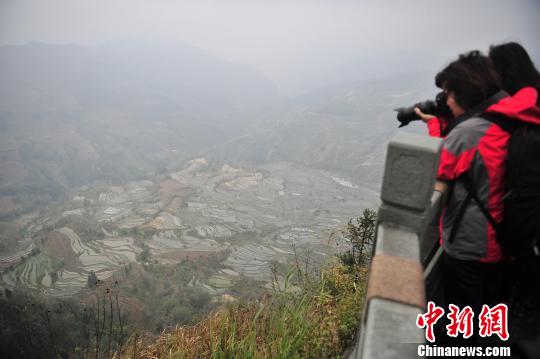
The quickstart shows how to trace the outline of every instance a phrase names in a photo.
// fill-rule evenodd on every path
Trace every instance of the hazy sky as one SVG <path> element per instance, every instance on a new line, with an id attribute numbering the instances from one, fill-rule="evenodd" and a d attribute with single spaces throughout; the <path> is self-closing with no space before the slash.
<path id="1" fill-rule="evenodd" d="M 485 0 L 443 1 L 366 1 L 330 0 L 324 1 L 282 0 L 204 0 L 182 1 L 156 0 L 0 0 L 0 45 L 31 42 L 93 44 L 125 39 L 147 38 L 182 42 L 205 49 L 222 58 L 251 64 L 263 72 L 286 93 L 293 93 L 332 79 L 335 74 L 346 72 L 365 61 L 368 73 L 414 71 L 416 66 L 432 66 L 435 71 L 461 52 L 475 48 L 486 50 L 489 44 L 510 40 L 520 41 L 527 47 L 537 63 L 540 53 L 537 43 L 540 25 L 540 1 Z M 359 75 L 353 71 L 350 80 Z"/>

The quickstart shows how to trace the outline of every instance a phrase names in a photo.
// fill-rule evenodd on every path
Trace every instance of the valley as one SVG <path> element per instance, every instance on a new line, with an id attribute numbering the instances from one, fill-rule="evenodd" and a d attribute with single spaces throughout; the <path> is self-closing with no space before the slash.
<path id="1" fill-rule="evenodd" d="M 336 243 L 329 241 L 330 231 L 344 225 L 348 219 L 360 214 L 364 208 L 375 207 L 379 194 L 350 178 L 342 178 L 337 174 L 284 162 L 278 162 L 252 167 L 235 167 L 225 164 L 220 167 L 212 167 L 204 157 L 191 160 L 181 171 L 161 174 L 152 179 L 130 182 L 124 185 L 83 187 L 71 191 L 70 200 L 42 211 L 39 215 L 26 216 L 25 239 L 19 243 L 18 250 L 3 254 L 0 258 L 2 272 L 1 285 L 8 289 L 20 284 L 53 296 L 72 296 L 87 287 L 89 274 L 93 272 L 100 281 L 123 278 L 120 273 L 133 263 L 174 265 L 186 259 L 197 260 L 213 256 L 220 258 L 219 269 L 212 275 L 206 278 L 195 275 L 189 280 L 189 285 L 199 287 L 213 296 L 225 294 L 230 286 L 241 277 L 265 283 L 271 280 L 271 268 L 274 263 L 286 267 L 295 251 L 301 256 L 310 255 L 312 260 L 319 260 L 336 249 Z"/>

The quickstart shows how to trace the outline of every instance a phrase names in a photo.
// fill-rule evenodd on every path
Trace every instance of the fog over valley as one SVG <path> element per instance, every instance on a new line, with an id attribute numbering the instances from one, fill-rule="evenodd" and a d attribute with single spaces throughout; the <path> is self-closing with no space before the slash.
<path id="1" fill-rule="evenodd" d="M 284 239 L 281 250 L 289 253 L 295 240 L 316 245 L 328 242 L 328 231 L 354 217 L 356 212 L 376 205 L 386 140 L 395 132 L 390 112 L 381 115 L 380 106 L 389 109 L 395 105 L 395 97 L 406 98 L 396 79 L 383 80 L 384 85 L 373 83 L 370 89 L 359 83 L 350 83 L 317 91 L 294 99 L 282 99 L 268 80 L 252 67 L 220 60 L 204 51 L 185 45 L 166 47 L 139 43 L 123 42 L 104 46 L 49 45 L 34 43 L 21 46 L 5 46 L 0 53 L 2 84 L 2 166 L 9 169 L 1 177 L 2 215 L 5 220 L 2 267 L 12 269 L 3 279 L 4 285 L 13 286 L 18 281 L 60 296 L 64 271 L 77 290 L 92 270 L 103 280 L 111 276 L 115 269 L 131 261 L 147 246 L 157 262 L 169 263 L 175 251 L 218 252 L 234 249 L 238 236 L 247 246 Z M 50 249 L 38 253 L 38 264 L 27 260 L 21 268 L 19 262 L 33 250 L 48 248 L 50 241 L 66 247 L 67 252 Z M 271 258 L 277 253 L 254 256 L 260 263 L 258 278 L 264 278 Z M 74 256 L 72 272 L 61 266 L 58 282 L 49 279 L 62 261 L 67 263 L 65 256 Z M 86 239 L 101 249 L 86 247 L 76 230 L 77 225 L 97 237 Z M 167 238 L 165 248 L 147 242 Z"/>

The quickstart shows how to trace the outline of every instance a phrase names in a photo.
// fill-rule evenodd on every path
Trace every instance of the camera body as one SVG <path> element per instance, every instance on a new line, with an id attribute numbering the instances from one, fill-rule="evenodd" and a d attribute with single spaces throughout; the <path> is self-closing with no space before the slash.
<path id="1" fill-rule="evenodd" d="M 397 119 L 400 123 L 400 127 L 408 125 L 411 121 L 420 120 L 420 117 L 415 113 L 414 108 L 417 107 L 424 113 L 433 115 L 437 117 L 445 117 L 447 118 L 452 116 L 452 113 L 450 109 L 447 104 L 447 97 L 445 93 L 441 91 L 436 96 L 435 101 L 429 100 L 422 102 L 417 103 L 412 106 L 408 107 L 403 107 L 396 109 L 397 113 Z"/>

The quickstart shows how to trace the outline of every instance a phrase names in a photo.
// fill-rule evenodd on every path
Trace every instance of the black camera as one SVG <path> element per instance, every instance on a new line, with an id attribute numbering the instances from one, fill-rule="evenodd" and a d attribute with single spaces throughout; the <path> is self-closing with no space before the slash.
<path id="1" fill-rule="evenodd" d="M 420 120 L 420 117 L 415 113 L 414 108 L 417 107 L 424 113 L 433 115 L 437 117 L 451 117 L 452 113 L 450 109 L 447 104 L 447 95 L 443 92 L 441 92 L 436 95 L 435 101 L 429 100 L 421 102 L 409 107 L 403 107 L 396 109 L 397 113 L 397 119 L 400 123 L 400 127 L 408 125 L 411 121 Z"/>

